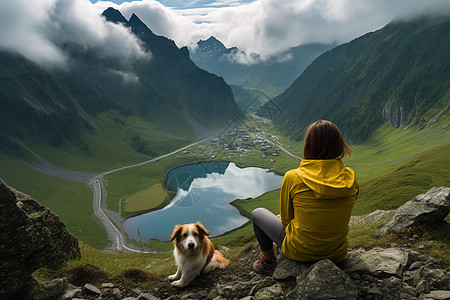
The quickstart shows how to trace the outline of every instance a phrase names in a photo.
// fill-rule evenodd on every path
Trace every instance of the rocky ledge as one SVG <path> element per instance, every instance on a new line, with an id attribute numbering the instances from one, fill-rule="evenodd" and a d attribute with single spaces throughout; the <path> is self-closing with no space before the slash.
<path id="1" fill-rule="evenodd" d="M 66 259 L 80 257 L 78 242 L 67 230 L 57 216 L 28 196 L 9 187 L 0 179 L 0 216 L 2 221 L 0 235 L 0 299 L 56 300 L 97 299 L 125 300 L 164 299 L 180 300 L 193 299 L 396 299 L 450 299 L 450 273 L 440 267 L 440 262 L 425 254 L 399 247 L 365 249 L 351 249 L 345 261 L 337 265 L 328 260 L 323 260 L 313 263 L 302 263 L 293 261 L 278 253 L 279 263 L 274 273 L 269 275 L 256 274 L 251 265 L 261 255 L 257 245 L 250 245 L 234 258 L 229 266 L 222 270 L 215 270 L 194 280 L 189 286 L 181 289 L 171 286 L 167 279 L 152 279 L 146 276 L 144 271 L 138 269 L 130 272 L 143 283 L 152 280 L 153 285 L 142 289 L 118 282 L 109 282 L 97 267 L 89 265 L 91 272 L 81 272 L 76 276 L 41 283 L 33 277 L 32 272 L 41 267 L 56 268 Z M 416 197 L 395 211 L 389 212 L 378 211 L 368 215 L 354 218 L 351 225 L 377 221 L 381 217 L 394 215 L 382 228 L 380 235 L 389 232 L 394 233 L 425 222 L 439 224 L 450 213 L 450 188 L 432 188 L 428 193 Z"/>
<path id="2" fill-rule="evenodd" d="M 196 279 L 193 283 L 194 286 L 181 289 L 170 287 L 170 283 L 162 278 L 161 283 L 147 291 L 125 288 L 119 284 L 105 283 L 95 285 L 89 284 L 78 287 L 70 285 L 65 295 L 60 298 L 65 300 L 88 299 L 109 299 L 120 300 L 169 299 L 176 300 L 199 299 L 243 299 L 247 300 L 256 299 L 411 299 L 450 299 L 450 273 L 438 268 L 437 261 L 430 256 L 413 251 L 397 248 L 375 248 L 367 251 L 362 249 L 350 251 L 347 259 L 342 263 L 337 265 L 328 260 L 324 260 L 311 264 L 295 262 L 279 254 L 279 263 L 273 275 L 262 275 L 249 270 L 248 266 L 258 257 L 259 251 L 254 244 L 239 261 L 232 263 L 231 268 L 236 269 L 244 269 L 245 276 L 240 274 L 236 280 L 223 282 L 223 273 L 220 269 Z"/>

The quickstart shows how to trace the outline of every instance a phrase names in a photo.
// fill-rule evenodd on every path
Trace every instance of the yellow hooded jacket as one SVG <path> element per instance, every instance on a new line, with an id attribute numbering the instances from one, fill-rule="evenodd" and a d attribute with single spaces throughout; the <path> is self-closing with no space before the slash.
<path id="1" fill-rule="evenodd" d="M 288 258 L 299 261 L 314 261 L 327 258 L 336 263 L 345 259 L 347 252 L 349 223 L 353 206 L 359 191 L 355 173 L 351 168 L 345 166 L 340 159 L 328 159 L 326 160 L 302 160 L 299 168 L 287 172 L 284 177 L 280 193 L 280 208 L 281 222 L 285 228 L 286 234 L 281 250 Z"/>

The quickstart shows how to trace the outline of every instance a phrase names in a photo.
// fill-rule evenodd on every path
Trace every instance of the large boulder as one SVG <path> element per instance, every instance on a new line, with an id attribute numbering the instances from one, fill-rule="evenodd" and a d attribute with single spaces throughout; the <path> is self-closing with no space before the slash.
<path id="1" fill-rule="evenodd" d="M 398 208 L 395 212 L 394 217 L 385 223 L 385 224 L 380 230 L 380 234 L 385 234 L 399 232 L 405 228 L 415 224 L 434 223 L 441 221 L 450 213 L 450 188 L 446 187 L 434 187 L 424 194 L 419 195 Z"/>
<path id="2" fill-rule="evenodd" d="M 408 264 L 410 260 L 409 253 L 398 248 L 375 248 L 368 251 L 361 249 L 349 251 L 347 258 L 342 264 L 342 268 L 348 273 L 355 273 L 353 272 L 371 274 L 375 276 L 382 277 L 396 276 L 400 277 L 402 275 L 405 268 Z"/>
<path id="3" fill-rule="evenodd" d="M 0 178 L 0 295 L 0 299 L 9 299 L 17 298 L 19 293 L 25 290 L 31 290 L 35 291 L 41 288 L 32 287 L 38 285 L 49 294 L 48 288 L 49 284 L 38 283 L 31 275 L 34 271 L 42 267 L 53 269 L 57 268 L 66 260 L 80 257 L 80 252 L 78 241 L 67 229 L 57 216 L 29 196 L 8 186 Z M 22 299 L 35 299 L 40 297 L 20 294 Z"/>
<path id="4" fill-rule="evenodd" d="M 318 262 L 309 268 L 307 272 L 297 277 L 297 287 L 298 299 L 312 299 L 316 300 L 321 299 L 347 299 L 345 300 L 357 299 L 358 294 L 357 290 L 350 277 L 328 259 L 326 259 Z"/>

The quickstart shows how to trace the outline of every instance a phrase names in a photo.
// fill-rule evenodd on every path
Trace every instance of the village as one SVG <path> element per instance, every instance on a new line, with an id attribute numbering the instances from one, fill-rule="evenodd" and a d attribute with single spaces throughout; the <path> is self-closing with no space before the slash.
<path id="1" fill-rule="evenodd" d="M 281 147 L 283 146 L 277 137 L 266 132 L 260 128 L 244 125 L 220 134 L 216 137 L 210 139 L 208 143 L 203 144 L 202 150 L 210 154 L 210 158 L 213 159 L 227 157 L 240 156 L 243 160 L 249 154 L 258 155 L 260 158 L 269 160 L 273 163 L 281 154 L 282 150 L 287 151 Z M 242 165 L 247 163 L 244 160 L 238 163 Z M 187 154 L 191 152 L 185 150 L 182 154 Z M 286 148 L 291 148 L 291 146 L 287 146 Z"/>

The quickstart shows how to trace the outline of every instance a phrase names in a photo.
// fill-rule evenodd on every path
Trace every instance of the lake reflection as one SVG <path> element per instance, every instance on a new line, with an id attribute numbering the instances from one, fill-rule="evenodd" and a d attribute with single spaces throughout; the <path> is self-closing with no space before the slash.
<path id="1" fill-rule="evenodd" d="M 242 225 L 249 220 L 239 214 L 239 210 L 228 203 L 238 199 L 255 198 L 271 190 L 280 189 L 282 177 L 264 169 L 254 167 L 238 168 L 234 163 L 224 162 L 210 162 L 182 166 L 174 169 L 167 176 L 166 185 L 168 189 L 177 191 L 176 195 L 169 204 L 163 209 L 127 219 L 124 224 L 124 230 L 133 239 L 138 240 L 137 232 L 138 227 L 143 241 L 151 239 L 168 240 L 175 225 L 200 221 L 210 232 L 212 236 L 217 236 Z"/>

